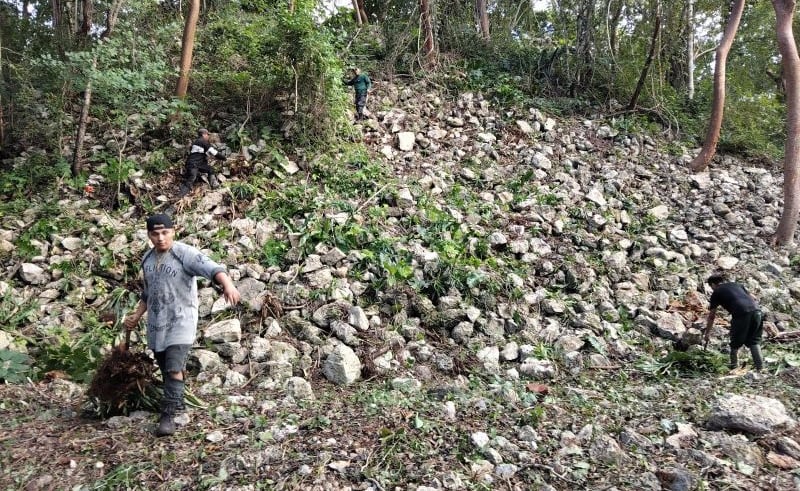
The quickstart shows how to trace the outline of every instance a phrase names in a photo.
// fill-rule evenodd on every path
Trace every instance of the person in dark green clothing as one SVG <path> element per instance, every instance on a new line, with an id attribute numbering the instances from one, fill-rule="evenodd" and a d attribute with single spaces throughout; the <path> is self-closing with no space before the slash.
<path id="1" fill-rule="evenodd" d="M 361 120 L 366 119 L 364 112 L 368 93 L 372 86 L 372 82 L 366 74 L 362 74 L 359 68 L 351 68 L 352 79 L 344 82 L 346 86 L 353 86 L 355 91 L 356 120 Z"/>

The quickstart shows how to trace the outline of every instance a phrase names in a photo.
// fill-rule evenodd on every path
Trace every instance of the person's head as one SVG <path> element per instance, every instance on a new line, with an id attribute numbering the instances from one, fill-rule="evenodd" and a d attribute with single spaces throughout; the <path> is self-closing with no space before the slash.
<path id="1" fill-rule="evenodd" d="M 354 75 L 358 76 L 361 72 L 360 68 L 356 67 L 352 67 L 351 70 Z"/>
<path id="2" fill-rule="evenodd" d="M 158 214 L 148 217 L 146 222 L 148 237 L 153 245 L 157 252 L 166 252 L 172 247 L 174 239 L 174 227 L 171 219 L 168 215 L 162 214 Z"/>
<path id="3" fill-rule="evenodd" d="M 202 138 L 207 141 L 210 139 L 209 132 L 206 128 L 200 128 L 198 131 L 198 137 Z"/>
<path id="4" fill-rule="evenodd" d="M 714 273 L 707 279 L 707 283 L 712 289 L 716 289 L 719 285 L 727 281 L 725 275 L 721 273 Z"/>

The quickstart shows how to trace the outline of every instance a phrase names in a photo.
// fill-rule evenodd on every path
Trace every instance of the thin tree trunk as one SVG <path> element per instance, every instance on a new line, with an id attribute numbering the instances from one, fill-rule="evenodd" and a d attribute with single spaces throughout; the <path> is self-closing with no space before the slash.
<path id="1" fill-rule="evenodd" d="M 420 14 L 421 30 L 423 38 L 423 42 L 422 63 L 425 68 L 429 68 L 435 66 L 435 57 L 436 55 L 433 28 L 433 24 L 430 0 L 419 0 Z"/>
<path id="2" fill-rule="evenodd" d="M 365 7 L 364 0 L 356 0 L 360 17 L 363 24 L 369 24 L 369 20 L 366 11 Z"/>
<path id="3" fill-rule="evenodd" d="M 24 0 L 22 3 L 22 18 L 27 21 L 30 17 L 30 12 L 28 11 L 30 3 L 29 0 Z"/>
<path id="4" fill-rule="evenodd" d="M 742 16 L 745 0 L 735 0 L 719 46 L 717 48 L 716 53 L 714 79 L 713 83 L 714 87 L 712 107 L 712 111 L 704 143 L 700 153 L 693 160 L 690 165 L 691 170 L 695 172 L 705 169 L 715 154 L 717 144 L 719 139 L 723 115 L 725 99 L 726 67 L 727 57 L 735 37 Z"/>
<path id="5" fill-rule="evenodd" d="M 578 88 L 585 86 L 587 82 L 591 79 L 593 71 L 593 26 L 594 0 L 581 0 L 576 23 L 576 33 L 577 37 L 576 50 L 577 67 L 575 79 L 571 92 L 575 93 Z"/>
<path id="6" fill-rule="evenodd" d="M 361 16 L 361 12 L 359 6 L 358 0 L 352 0 L 355 17 L 356 22 L 359 27 L 363 24 Z"/>
<path id="7" fill-rule="evenodd" d="M 688 88 L 688 99 L 693 101 L 694 97 L 695 87 L 694 81 L 695 71 L 695 61 L 694 44 L 695 40 L 694 25 L 694 0 L 688 0 L 687 9 L 687 66 Z"/>
<path id="8" fill-rule="evenodd" d="M 90 73 L 85 89 L 83 102 L 75 141 L 75 145 L 71 170 L 73 176 L 77 176 L 81 173 L 83 166 L 83 144 L 85 136 L 92 96 L 92 73 Z M 92 61 L 92 72 L 96 69 L 97 60 L 95 56 Z"/>
<path id="9" fill-rule="evenodd" d="M 489 20 L 488 15 L 487 4 L 487 0 L 476 0 L 476 14 L 478 18 L 479 31 L 483 39 L 487 41 L 490 39 Z"/>
<path id="10" fill-rule="evenodd" d="M 4 109 L 2 95 L 4 91 L 0 90 L 0 147 L 4 146 L 5 140 L 5 131 Z M 2 60 L 2 35 L 0 35 L 0 83 L 4 81 L 3 67 Z M 0 28 L 3 28 L 2 21 L 0 21 Z"/>
<path id="11" fill-rule="evenodd" d="M 182 42 L 182 50 L 180 64 L 180 74 L 175 95 L 180 98 L 185 98 L 188 89 L 189 75 L 191 67 L 194 41 L 197 23 L 199 18 L 200 4 L 200 0 L 190 0 L 190 11 L 185 23 Z"/>
<path id="12" fill-rule="evenodd" d="M 106 15 L 106 25 L 105 30 L 101 33 L 100 38 L 102 40 L 107 39 L 111 34 L 114 29 L 117 22 L 119 13 L 121 10 L 125 0 L 116 0 L 110 5 Z"/>
<path id="13" fill-rule="evenodd" d="M 653 31 L 649 52 L 632 97 L 628 105 L 628 110 L 632 110 L 635 109 L 639 97 L 655 54 L 659 34 L 661 27 L 661 5 L 659 0 L 656 4 L 655 21 L 655 25 Z"/>
<path id="14" fill-rule="evenodd" d="M 620 0 L 616 2 L 614 11 L 611 13 L 609 23 L 609 48 L 613 56 L 616 58 L 618 51 L 618 35 L 617 31 L 623 7 L 623 2 Z M 610 11 L 611 5 L 611 0 L 609 0 L 608 10 Z"/>
<path id="15" fill-rule="evenodd" d="M 792 244 L 800 210 L 800 58 L 792 28 L 792 22 L 796 5 L 796 0 L 772 0 L 776 16 L 776 31 L 779 50 L 782 60 L 783 73 L 785 81 L 787 118 L 787 138 L 785 143 L 783 192 L 784 196 L 784 209 L 774 239 L 777 245 Z"/>

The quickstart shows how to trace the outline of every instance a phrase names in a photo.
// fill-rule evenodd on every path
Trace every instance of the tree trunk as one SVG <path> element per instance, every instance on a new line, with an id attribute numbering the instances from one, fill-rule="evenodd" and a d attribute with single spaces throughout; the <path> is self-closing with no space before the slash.
<path id="1" fill-rule="evenodd" d="M 82 5 L 82 16 L 80 30 L 81 39 L 85 39 L 89 37 L 92 25 L 93 19 L 93 4 L 92 0 L 83 0 Z"/>
<path id="2" fill-rule="evenodd" d="M 695 172 L 705 169 L 715 154 L 721 128 L 725 100 L 726 66 L 727 57 L 739 26 L 744 6 L 745 0 L 735 0 L 719 45 L 716 51 L 715 68 L 713 86 L 714 84 L 712 111 L 704 143 L 701 151 L 690 164 L 691 170 Z"/>
<path id="3" fill-rule="evenodd" d="M 356 0 L 360 17 L 363 24 L 369 24 L 369 22 L 365 7 L 364 0 Z"/>
<path id="4" fill-rule="evenodd" d="M 487 6 L 487 0 L 476 0 L 476 14 L 478 21 L 479 28 L 479 32 L 482 38 L 487 41 L 490 39 L 489 22 Z"/>
<path id="5" fill-rule="evenodd" d="M 187 92 L 189 80 L 189 75 L 191 67 L 194 41 L 197 23 L 199 18 L 200 4 L 200 0 L 190 0 L 190 11 L 185 23 L 182 41 L 182 48 L 180 64 L 180 74 L 175 95 L 180 98 L 185 98 Z"/>
<path id="6" fill-rule="evenodd" d="M 83 166 L 83 143 L 85 136 L 92 96 L 92 77 L 97 65 L 97 57 L 92 59 L 92 72 L 90 72 L 84 93 L 84 97 L 75 141 L 75 145 L 71 170 L 73 176 L 77 176 L 81 173 Z"/>
<path id="7" fill-rule="evenodd" d="M 358 26 L 361 26 L 363 23 L 361 16 L 361 13 L 358 0 L 352 0 L 355 17 L 356 22 Z"/>
<path id="8" fill-rule="evenodd" d="M 577 17 L 576 24 L 577 30 L 576 34 L 577 38 L 576 49 L 577 67 L 575 79 L 571 92 L 575 94 L 578 88 L 584 87 L 591 78 L 593 70 L 593 36 L 594 0 L 581 0 Z"/>
<path id="9" fill-rule="evenodd" d="M 787 122 L 784 163 L 784 182 L 783 186 L 784 204 L 782 216 L 775 234 L 774 240 L 777 245 L 786 245 L 792 243 L 800 209 L 800 59 L 792 28 L 792 22 L 796 5 L 796 0 L 771 0 L 776 14 L 776 31 L 779 50 L 781 56 L 786 93 Z"/>
<path id="10" fill-rule="evenodd" d="M 628 105 L 628 110 L 632 110 L 635 109 L 639 97 L 654 57 L 661 27 L 661 6 L 660 1 L 657 0 L 655 7 L 655 23 L 651 40 L 650 49 L 632 97 Z"/>
<path id="11" fill-rule="evenodd" d="M 613 56 L 616 58 L 618 51 L 618 32 L 619 20 L 621 16 L 623 7 L 623 2 L 620 0 L 615 4 L 613 12 L 609 16 L 610 20 L 609 21 L 609 48 Z M 611 12 L 611 0 L 609 2 L 607 10 Z"/>
<path id="12" fill-rule="evenodd" d="M 4 110 L 3 101 L 2 97 L 3 91 L 0 91 L 0 148 L 4 147 L 5 141 L 5 127 Z M 2 35 L 0 35 L 0 81 L 4 81 L 3 67 L 2 60 Z M 4 29 L 4 22 L 0 19 L 0 29 Z"/>
<path id="13" fill-rule="evenodd" d="M 421 29 L 420 30 L 423 37 L 422 62 L 423 67 L 428 68 L 435 66 L 436 56 L 433 26 L 432 12 L 430 4 L 431 0 L 419 0 Z"/>
<path id="14" fill-rule="evenodd" d="M 688 99 L 693 101 L 694 97 L 695 87 L 694 83 L 695 63 L 694 43 L 695 39 L 694 28 L 694 0 L 688 0 L 687 9 L 687 66 L 688 88 Z"/>
<path id="15" fill-rule="evenodd" d="M 117 22 L 119 13 L 121 10 L 125 0 L 116 0 L 110 5 L 106 15 L 106 25 L 105 30 L 101 33 L 100 38 L 102 40 L 107 39 L 111 34 L 114 29 Z"/>
<path id="16" fill-rule="evenodd" d="M 294 13 L 295 7 L 295 0 L 289 0 L 289 11 L 290 13 Z"/>

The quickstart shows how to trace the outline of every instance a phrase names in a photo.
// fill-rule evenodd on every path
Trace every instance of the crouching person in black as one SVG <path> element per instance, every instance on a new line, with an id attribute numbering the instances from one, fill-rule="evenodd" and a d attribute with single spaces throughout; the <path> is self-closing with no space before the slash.
<path id="1" fill-rule="evenodd" d="M 722 274 L 714 274 L 708 278 L 707 282 L 711 287 L 713 291 L 709 301 L 709 311 L 704 335 L 707 341 L 710 335 L 716 313 L 716 307 L 721 306 L 731 314 L 730 331 L 730 368 L 735 369 L 738 365 L 738 351 L 743 346 L 747 346 L 750 350 L 753 360 L 754 368 L 759 372 L 763 367 L 763 360 L 760 348 L 760 343 L 763 331 L 763 314 L 755 300 L 742 285 L 734 282 L 728 282 Z"/>
<path id="2" fill-rule="evenodd" d="M 213 188 L 217 188 L 219 184 L 213 168 L 208 162 L 208 155 L 214 157 L 218 160 L 224 161 L 227 158 L 209 143 L 209 133 L 207 129 L 201 128 L 198 132 L 198 137 L 192 144 L 186 162 L 186 166 L 184 174 L 184 180 L 180 188 L 180 197 L 184 196 L 192 190 L 199 173 L 204 173 L 208 174 L 209 185 Z"/>

